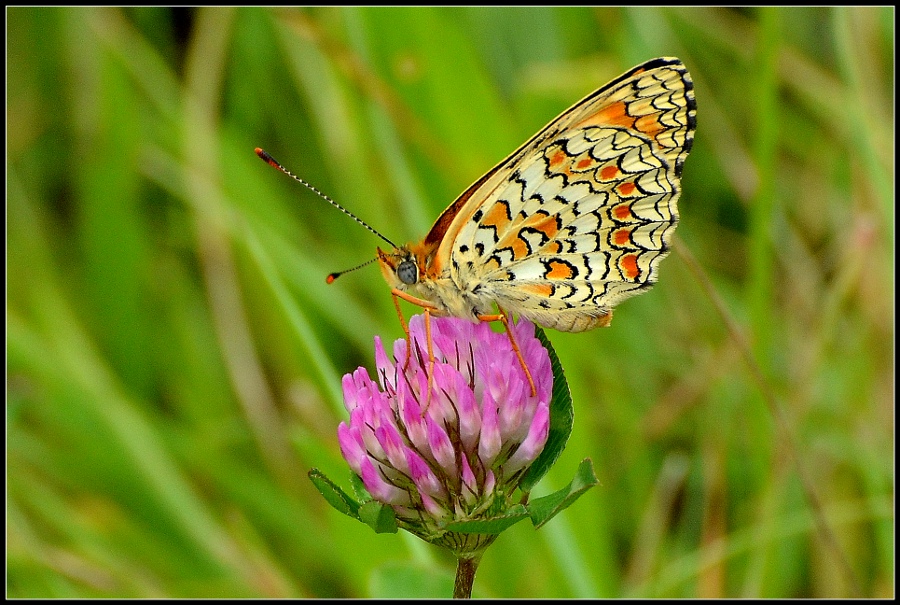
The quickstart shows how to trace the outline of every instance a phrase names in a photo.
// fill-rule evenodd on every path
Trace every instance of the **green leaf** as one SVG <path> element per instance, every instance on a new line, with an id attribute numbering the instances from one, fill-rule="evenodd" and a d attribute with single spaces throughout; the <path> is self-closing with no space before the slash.
<path id="1" fill-rule="evenodd" d="M 349 473 L 351 486 L 355 495 L 359 502 L 364 503 L 372 499 L 371 495 L 369 494 L 364 485 L 361 479 L 355 472 L 351 471 Z"/>
<path id="2" fill-rule="evenodd" d="M 531 466 L 524 476 L 520 484 L 520 489 L 524 492 L 529 492 L 554 464 L 564 449 L 573 427 L 574 410 L 570 390 L 563 369 L 552 345 L 540 327 L 535 326 L 535 334 L 548 351 L 554 378 L 552 395 L 550 405 L 550 424 L 547 442 L 542 452 Z"/>
<path id="3" fill-rule="evenodd" d="M 315 468 L 309 471 L 308 476 L 321 494 L 335 509 L 370 526 L 377 533 L 397 533 L 396 517 L 392 508 L 377 501 L 370 499 L 361 504 L 345 493 L 341 488 L 328 478 L 319 470 Z"/>
<path id="4" fill-rule="evenodd" d="M 359 507 L 359 519 L 371 527 L 377 533 L 396 533 L 398 530 L 395 513 L 391 507 L 375 500 L 370 500 Z"/>
<path id="5" fill-rule="evenodd" d="M 517 504 L 508 509 L 504 514 L 493 518 L 454 522 L 447 524 L 446 528 L 450 531 L 461 533 L 484 534 L 498 534 L 505 530 L 516 523 L 530 516 L 529 513 L 523 505 Z"/>
<path id="6" fill-rule="evenodd" d="M 349 496 L 338 486 L 317 469 L 314 468 L 309 471 L 308 476 L 318 490 L 323 496 L 336 510 L 356 519 L 360 520 L 360 504 Z"/>
<path id="7" fill-rule="evenodd" d="M 568 486 L 550 495 L 531 501 L 527 506 L 527 510 L 536 529 L 539 528 L 557 514 L 569 506 L 585 492 L 599 482 L 594 472 L 592 463 L 590 459 L 585 459 L 579 466 L 575 476 Z"/>

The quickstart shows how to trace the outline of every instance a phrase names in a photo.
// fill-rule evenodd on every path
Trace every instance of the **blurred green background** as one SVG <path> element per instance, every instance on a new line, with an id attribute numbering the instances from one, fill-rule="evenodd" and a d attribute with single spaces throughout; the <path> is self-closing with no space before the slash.
<path id="1" fill-rule="evenodd" d="M 419 239 L 455 196 L 562 110 L 623 71 L 656 55 L 680 56 L 694 77 L 698 110 L 696 144 L 685 165 L 678 249 L 662 265 L 660 282 L 650 293 L 622 304 L 610 328 L 577 335 L 549 332 L 572 386 L 577 422 L 567 450 L 541 489 L 561 489 L 583 457 L 592 457 L 601 484 L 541 531 L 520 522 L 487 551 L 475 582 L 476 597 L 779 597 L 894 596 L 894 360 L 893 101 L 894 9 L 593 9 L 585 8 L 107 9 L 7 8 L 7 597 L 292 597 L 449 596 L 454 563 L 446 554 L 406 535 L 379 535 L 331 509 L 304 476 L 311 466 L 347 478 L 337 445 L 341 374 L 373 364 L 372 336 L 389 341 L 402 335 L 387 288 L 374 265 L 326 286 L 325 275 L 372 258 L 379 240 L 253 155 L 258 145 L 397 242 Z"/>

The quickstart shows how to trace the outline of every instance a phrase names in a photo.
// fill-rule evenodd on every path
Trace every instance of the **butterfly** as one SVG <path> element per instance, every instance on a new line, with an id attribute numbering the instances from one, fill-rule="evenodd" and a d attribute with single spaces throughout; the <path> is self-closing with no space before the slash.
<path id="1" fill-rule="evenodd" d="M 265 151 L 257 148 L 257 156 L 297 180 L 387 242 L 392 250 L 377 249 L 377 259 L 401 317 L 398 297 L 425 308 L 426 332 L 430 315 L 461 317 L 476 321 L 503 321 L 516 352 L 517 346 L 508 323 L 512 314 L 541 326 L 567 332 L 578 332 L 609 325 L 615 305 L 648 289 L 657 281 L 658 265 L 666 255 L 679 217 L 677 208 L 683 164 L 692 146 L 696 124 L 696 105 L 691 77 L 680 59 L 662 57 L 645 62 L 624 73 L 570 107 L 472 185 L 441 214 L 422 241 L 398 246 L 308 183 L 287 171 Z M 531 382 L 530 374 L 519 354 L 523 369 Z M 429 337 L 429 360 L 434 360 Z M 329 275 L 329 284 L 341 273 Z"/>
<path id="2" fill-rule="evenodd" d="M 423 240 L 387 251 L 378 249 L 378 262 L 394 295 L 424 307 L 428 313 L 480 320 L 500 318 L 492 310 L 518 315 L 547 328 L 575 333 L 610 324 L 613 306 L 648 289 L 657 279 L 659 262 L 666 256 L 679 216 L 677 208 L 683 164 L 692 146 L 696 122 L 696 106 L 692 81 L 683 63 L 675 58 L 657 58 L 632 68 L 566 110 L 466 190 L 440 216 Z"/>

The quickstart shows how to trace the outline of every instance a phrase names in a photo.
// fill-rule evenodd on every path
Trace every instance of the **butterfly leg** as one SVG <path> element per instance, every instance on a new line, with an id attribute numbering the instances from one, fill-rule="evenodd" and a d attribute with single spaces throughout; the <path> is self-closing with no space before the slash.
<path id="1" fill-rule="evenodd" d="M 408 327 L 404 319 L 399 303 L 399 298 L 423 308 L 426 314 L 426 330 L 428 330 L 430 325 L 428 319 L 428 310 L 437 308 L 431 303 L 422 299 L 413 296 L 394 287 L 391 291 L 393 302 L 406 337 L 407 345 L 407 357 L 405 361 L 404 370 L 408 367 L 412 346 L 410 334 Z M 429 352 L 431 346 L 429 337 Z"/>
<path id="2" fill-rule="evenodd" d="M 431 334 L 431 310 L 436 309 L 434 305 L 429 302 L 406 293 L 398 289 L 394 288 L 391 292 L 395 307 L 397 310 L 400 321 L 406 335 L 407 345 L 407 357 L 405 361 L 404 370 L 408 367 L 412 348 L 411 336 L 407 325 L 404 320 L 399 304 L 399 299 L 403 299 L 411 303 L 419 306 L 423 308 L 425 317 L 425 325 L 428 360 L 428 366 L 427 375 L 428 379 L 426 401 L 423 411 L 427 410 L 430 401 L 433 383 L 433 373 L 435 362 Z"/>
<path id="3" fill-rule="evenodd" d="M 411 346 L 412 346 L 410 334 L 407 323 L 405 321 L 399 302 L 399 296 L 394 292 L 392 292 L 392 300 L 396 310 L 402 328 L 405 334 L 407 347 L 407 353 L 403 368 L 404 372 L 408 368 L 411 352 Z"/>
<path id="4" fill-rule="evenodd" d="M 505 311 L 500 309 L 501 313 L 490 315 L 479 315 L 478 318 L 481 321 L 502 321 L 509 339 L 515 353 L 524 371 L 530 386 L 532 396 L 537 396 L 536 388 L 531 373 L 526 365 L 520 349 L 516 341 L 510 325 L 510 321 Z"/>
<path id="5" fill-rule="evenodd" d="M 433 388 L 433 374 L 435 363 L 435 358 L 433 350 L 431 331 L 431 314 L 427 306 L 424 311 L 426 336 L 428 359 L 427 384 L 427 391 L 425 405 L 422 410 L 423 416 L 429 405 Z"/>

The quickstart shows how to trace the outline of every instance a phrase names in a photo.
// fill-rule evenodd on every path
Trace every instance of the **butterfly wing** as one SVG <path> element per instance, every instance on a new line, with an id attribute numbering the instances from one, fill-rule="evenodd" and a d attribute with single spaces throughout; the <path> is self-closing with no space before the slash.
<path id="1" fill-rule="evenodd" d="M 596 91 L 559 116 L 465 192 L 441 215 L 424 242 L 438 247 L 431 268 L 432 275 L 449 272 L 453 282 L 482 299 L 486 298 L 543 326 L 566 331 L 579 331 L 607 323 L 612 307 L 650 287 L 656 280 L 659 261 L 668 253 L 670 239 L 678 220 L 677 204 L 683 162 L 692 145 L 696 111 L 692 82 L 686 69 L 677 58 L 659 58 L 638 66 Z"/>

